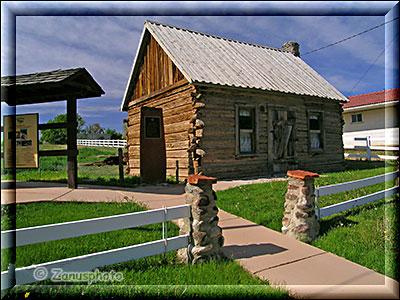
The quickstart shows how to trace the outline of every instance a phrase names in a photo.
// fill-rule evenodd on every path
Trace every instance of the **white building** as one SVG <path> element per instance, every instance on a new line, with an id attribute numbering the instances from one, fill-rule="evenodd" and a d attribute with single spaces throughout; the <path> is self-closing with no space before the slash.
<path id="1" fill-rule="evenodd" d="M 348 97 L 350 101 L 342 106 L 344 110 L 343 115 L 345 123 L 344 126 L 343 140 L 345 148 L 354 146 L 354 137 L 363 137 L 370 136 L 371 146 L 385 146 L 394 147 L 399 146 L 398 112 L 399 102 L 399 88 Z"/>

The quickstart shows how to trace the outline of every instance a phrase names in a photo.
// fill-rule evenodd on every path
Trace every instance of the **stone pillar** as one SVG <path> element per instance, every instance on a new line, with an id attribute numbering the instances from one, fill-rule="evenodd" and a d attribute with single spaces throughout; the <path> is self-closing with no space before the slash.
<path id="1" fill-rule="evenodd" d="M 180 234 L 190 234 L 191 243 L 187 249 L 180 249 L 178 252 L 178 257 L 182 262 L 195 264 L 212 258 L 217 259 L 224 257 L 221 249 L 225 240 L 222 235 L 222 230 L 218 225 L 218 220 L 216 202 L 217 198 L 215 193 L 212 189 L 212 184 L 217 182 L 216 178 L 208 177 L 200 175 L 189 175 L 185 189 L 185 198 L 186 204 L 191 204 L 191 218 L 182 219 L 180 223 Z"/>
<path id="2" fill-rule="evenodd" d="M 304 242 L 310 242 L 318 236 L 319 232 L 320 226 L 315 214 L 314 191 L 315 191 L 314 182 L 314 178 L 319 177 L 318 174 L 300 170 L 287 171 L 288 180 L 287 187 L 287 192 L 285 196 L 285 200 L 284 208 L 285 206 L 284 216 L 282 220 L 282 233 Z"/>

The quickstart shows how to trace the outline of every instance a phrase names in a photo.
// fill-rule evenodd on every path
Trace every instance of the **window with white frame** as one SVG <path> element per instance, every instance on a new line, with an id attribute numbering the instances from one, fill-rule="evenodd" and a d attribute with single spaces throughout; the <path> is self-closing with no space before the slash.
<path id="1" fill-rule="evenodd" d="M 357 113 L 359 114 L 352 114 L 351 117 L 351 123 L 358 123 L 363 122 L 363 120 L 362 113 Z"/>
<path id="2" fill-rule="evenodd" d="M 238 107 L 238 132 L 239 136 L 238 140 L 239 146 L 239 154 L 250 154 L 256 152 L 255 145 L 255 108 Z"/>
<path id="3" fill-rule="evenodd" d="M 311 151 L 318 151 L 323 149 L 323 126 L 322 113 L 320 112 L 309 112 L 308 114 L 309 130 L 309 146 Z"/>

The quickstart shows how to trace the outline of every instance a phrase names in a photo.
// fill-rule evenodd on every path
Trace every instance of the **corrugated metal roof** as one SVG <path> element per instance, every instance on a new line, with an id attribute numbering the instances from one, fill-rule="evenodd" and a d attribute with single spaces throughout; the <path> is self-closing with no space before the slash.
<path id="1" fill-rule="evenodd" d="M 195 83 L 207 83 L 237 87 L 250 88 L 289 93 L 314 96 L 348 102 L 348 99 L 309 66 L 300 58 L 285 50 L 258 45 L 215 36 L 147 20 L 145 26 L 184 75 L 188 81 Z M 130 100 L 124 99 L 123 103 Z"/>

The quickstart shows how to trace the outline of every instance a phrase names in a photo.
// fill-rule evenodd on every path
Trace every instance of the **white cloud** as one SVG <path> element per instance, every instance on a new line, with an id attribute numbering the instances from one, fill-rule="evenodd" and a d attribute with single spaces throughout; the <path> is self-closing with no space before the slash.
<path id="1" fill-rule="evenodd" d="M 118 104 L 111 106 L 98 105 L 94 106 L 91 104 L 85 106 L 85 104 L 79 104 L 79 112 L 85 113 L 90 112 L 97 112 L 104 111 L 108 112 L 111 111 L 115 111 L 116 108 L 119 108 L 119 102 Z"/>
<path id="2" fill-rule="evenodd" d="M 102 114 L 95 114 L 83 113 L 78 114 L 83 118 L 103 118 L 106 117 Z"/>

